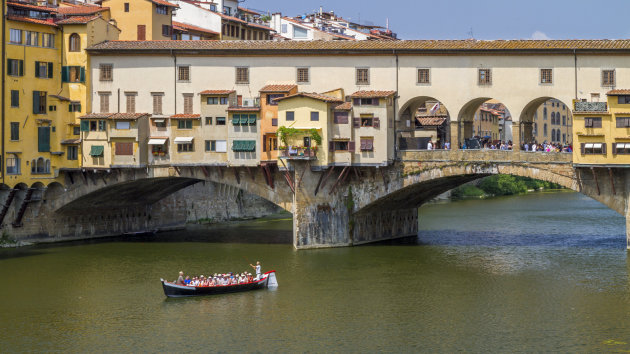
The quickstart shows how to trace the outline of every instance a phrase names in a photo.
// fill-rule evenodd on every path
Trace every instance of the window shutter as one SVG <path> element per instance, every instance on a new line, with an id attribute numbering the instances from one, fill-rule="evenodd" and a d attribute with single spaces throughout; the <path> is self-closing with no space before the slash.
<path id="1" fill-rule="evenodd" d="M 376 117 L 374 118 L 373 119 L 373 127 L 376 128 L 380 128 L 380 119 Z"/>
<path id="2" fill-rule="evenodd" d="M 80 131 L 84 132 L 88 132 L 89 130 L 89 121 L 85 120 L 82 120 L 80 124 Z"/>
<path id="3" fill-rule="evenodd" d="M 65 83 L 69 82 L 69 67 L 67 66 L 63 66 L 62 68 L 62 72 L 61 74 L 62 78 L 62 82 Z"/>
<path id="4" fill-rule="evenodd" d="M 361 102 L 361 99 L 359 98 L 354 98 L 353 101 L 353 105 L 358 106 L 360 106 Z"/>
<path id="5" fill-rule="evenodd" d="M 48 126 L 46 127 L 38 127 L 38 152 L 49 152 L 50 150 L 50 127 Z"/>
<path id="6" fill-rule="evenodd" d="M 380 101 L 380 99 L 378 98 L 372 98 L 372 105 L 377 106 L 379 105 Z"/>
<path id="7" fill-rule="evenodd" d="M 361 122 L 360 118 L 353 118 L 353 125 L 355 128 L 359 128 L 361 123 Z"/>
<path id="8" fill-rule="evenodd" d="M 48 67 L 48 73 L 47 71 L 48 77 L 49 78 L 53 78 L 53 64 L 54 63 L 51 62 L 47 63 Z"/>
<path id="9" fill-rule="evenodd" d="M 361 139 L 360 142 L 360 150 L 366 150 L 367 148 L 367 140 L 363 139 Z"/>
<path id="10" fill-rule="evenodd" d="M 329 141 L 329 150 L 330 152 L 334 152 L 334 143 L 333 141 Z"/>
<path id="11" fill-rule="evenodd" d="M 580 146 L 582 156 L 583 155 L 585 154 L 585 143 L 581 143 Z"/>
<path id="12" fill-rule="evenodd" d="M 39 61 L 35 61 L 35 77 L 39 77 L 40 76 L 39 71 L 39 63 L 40 63 Z"/>
<path id="13" fill-rule="evenodd" d="M 33 113 L 35 114 L 39 114 L 40 98 L 40 92 L 38 91 L 33 91 Z"/>
<path id="14" fill-rule="evenodd" d="M 617 143 L 612 143 L 612 153 L 615 154 L 617 153 L 617 151 L 616 147 Z"/>
<path id="15" fill-rule="evenodd" d="M 13 59 L 7 59 L 7 75 L 11 74 L 13 72 L 11 71 Z"/>
<path id="16" fill-rule="evenodd" d="M 368 148 L 370 151 L 374 151 L 374 141 L 373 139 L 369 139 L 367 144 Z"/>
<path id="17" fill-rule="evenodd" d="M 23 60 L 18 60 L 19 66 L 18 64 L 19 68 L 19 76 L 23 76 L 24 75 Z"/>
<path id="18" fill-rule="evenodd" d="M 353 141 L 349 141 L 348 144 L 348 151 L 353 152 L 355 151 L 355 142 Z"/>
<path id="19" fill-rule="evenodd" d="M 83 67 L 80 67 L 80 82 L 83 83 L 85 82 L 85 67 L 81 66 Z"/>
<path id="20" fill-rule="evenodd" d="M 605 155 L 606 155 L 607 151 L 606 152 L 607 143 L 603 143 L 602 146 L 602 154 Z"/>
<path id="21" fill-rule="evenodd" d="M 265 135 L 267 134 L 263 135 L 262 142 L 262 151 L 265 152 L 266 152 L 266 141 L 267 135 Z"/>

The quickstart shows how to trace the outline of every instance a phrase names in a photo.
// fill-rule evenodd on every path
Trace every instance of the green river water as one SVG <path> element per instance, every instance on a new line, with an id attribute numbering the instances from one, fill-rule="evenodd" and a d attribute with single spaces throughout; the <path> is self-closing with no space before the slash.
<path id="1" fill-rule="evenodd" d="M 419 239 L 350 248 L 295 251 L 291 245 L 291 220 L 284 218 L 208 227 L 151 237 L 133 237 L 87 242 L 0 249 L 0 352 L 457 352 L 613 352 L 630 350 L 630 267 L 626 250 L 624 217 L 577 193 L 561 192 L 427 205 L 420 208 Z M 264 270 L 276 269 L 279 285 L 278 289 L 200 298 L 165 299 L 160 284 L 160 277 L 174 279 L 180 269 L 191 275 L 246 270 L 253 261 L 260 260 Z"/>

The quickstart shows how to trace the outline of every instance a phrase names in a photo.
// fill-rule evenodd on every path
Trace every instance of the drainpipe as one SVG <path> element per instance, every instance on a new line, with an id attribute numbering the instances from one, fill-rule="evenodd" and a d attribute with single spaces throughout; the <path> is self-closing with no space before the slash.
<path id="1" fill-rule="evenodd" d="M 393 140 L 394 148 L 394 161 L 396 161 L 398 156 L 397 151 L 398 153 L 397 134 L 396 125 L 398 121 L 398 112 L 399 78 L 399 58 L 397 53 L 395 49 L 393 49 L 393 55 L 395 56 L 396 64 L 396 92 L 393 99 L 394 115 L 394 122 L 393 126 L 394 130 L 394 142 Z"/>
<path id="2" fill-rule="evenodd" d="M 117 91 L 117 113 L 120 113 L 120 88 L 118 88 Z"/>
<path id="3" fill-rule="evenodd" d="M 0 174 L 2 177 L 2 183 L 5 184 L 5 168 L 4 164 L 5 148 L 5 115 L 6 111 L 5 104 L 6 71 L 5 67 L 6 63 L 6 20 L 5 15 L 6 5 L 3 1 L 2 8 L 2 43 L 1 58 L 2 62 L 1 67 L 2 67 L 1 80 L 1 94 L 0 103 L 2 111 L 1 124 L 2 124 L 1 131 L 2 136 L 1 140 L 0 165 Z"/>
<path id="4" fill-rule="evenodd" d="M 578 87 L 577 68 L 577 60 L 576 49 L 573 50 L 574 58 L 574 70 L 575 88 L 575 100 L 579 99 L 578 98 Z"/>
<path id="5" fill-rule="evenodd" d="M 173 50 L 171 48 L 171 56 L 173 57 L 174 63 L 174 96 L 173 94 L 174 102 L 174 109 L 173 114 L 177 114 L 177 58 Z"/>

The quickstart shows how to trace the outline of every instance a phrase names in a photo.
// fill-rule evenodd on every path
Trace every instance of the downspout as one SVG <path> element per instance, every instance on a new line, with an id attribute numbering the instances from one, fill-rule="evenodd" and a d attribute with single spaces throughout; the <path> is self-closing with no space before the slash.
<path id="1" fill-rule="evenodd" d="M 120 88 L 118 88 L 117 91 L 117 113 L 120 113 Z"/>
<path id="2" fill-rule="evenodd" d="M 2 75 L 1 84 L 1 96 L 0 103 L 2 107 L 2 112 L 1 123 L 2 125 L 1 130 L 2 138 L 1 142 L 0 163 L 0 173 L 2 177 L 2 183 L 5 184 L 5 168 L 4 164 L 5 148 L 5 115 L 6 111 L 5 104 L 5 100 L 6 92 L 5 94 L 6 82 L 6 71 L 5 67 L 6 59 L 6 18 L 5 13 L 6 9 L 6 5 L 3 1 L 2 8 L 2 51 L 1 49 L 2 70 L 1 77 Z"/>
<path id="3" fill-rule="evenodd" d="M 577 67 L 577 58 L 576 49 L 573 50 L 574 58 L 574 71 L 575 89 L 575 100 L 579 99 L 578 98 L 578 86 Z"/>
<path id="4" fill-rule="evenodd" d="M 394 132 L 394 137 L 393 141 L 394 147 L 394 161 L 396 161 L 398 156 L 397 132 L 396 127 L 398 120 L 398 108 L 399 86 L 399 58 L 397 53 L 395 49 L 393 49 L 393 55 L 395 56 L 396 66 L 396 92 L 393 99 L 393 106 L 395 111 L 394 114 L 394 122 L 393 126 Z"/>
<path id="5" fill-rule="evenodd" d="M 177 58 L 173 50 L 174 49 L 170 49 L 172 58 L 173 56 L 174 64 L 174 97 L 173 95 L 174 101 L 174 109 L 173 114 L 177 114 Z"/>

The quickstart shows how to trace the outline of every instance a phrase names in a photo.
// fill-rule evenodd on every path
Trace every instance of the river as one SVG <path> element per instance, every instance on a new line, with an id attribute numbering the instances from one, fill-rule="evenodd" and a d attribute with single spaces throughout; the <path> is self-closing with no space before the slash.
<path id="1" fill-rule="evenodd" d="M 37 246 L 0 250 L 0 347 L 2 352 L 29 351 L 84 352 L 375 352 L 456 352 L 593 352 L 630 350 L 630 326 L 629 265 L 627 259 L 624 217 L 577 193 L 560 192 L 426 205 L 421 208 L 419 239 L 350 248 L 296 251 L 289 245 L 291 221 L 285 218 L 233 224 L 147 238 L 131 238 Z M 180 268 L 190 274 L 246 270 L 253 261 L 260 260 L 264 269 L 276 269 L 279 285 L 277 289 L 202 298 L 165 299 L 158 278 L 174 279 Z M 235 236 L 240 243 L 208 242 L 223 241 Z"/>

